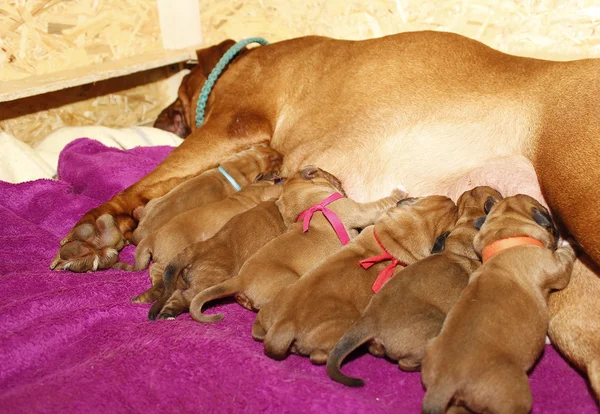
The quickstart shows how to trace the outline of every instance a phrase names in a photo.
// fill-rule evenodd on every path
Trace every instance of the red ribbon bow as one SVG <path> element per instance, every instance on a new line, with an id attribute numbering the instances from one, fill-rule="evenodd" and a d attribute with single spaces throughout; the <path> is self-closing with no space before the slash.
<path id="1" fill-rule="evenodd" d="M 390 254 L 384 247 L 374 231 L 373 234 L 376 241 L 383 251 L 384 253 L 380 255 L 367 258 L 359 261 L 360 266 L 367 269 L 377 263 L 391 259 L 391 263 L 380 272 L 373 285 L 372 289 L 376 294 L 382 287 L 392 276 L 396 266 L 400 265 L 406 268 L 407 264 L 404 262 L 400 261 Z"/>
<path id="2" fill-rule="evenodd" d="M 350 240 L 347 232 L 343 224 L 339 218 L 334 212 L 327 208 L 325 206 L 339 199 L 345 197 L 341 194 L 336 192 L 323 200 L 322 202 L 314 205 L 300 214 L 297 218 L 296 222 L 297 222 L 303 219 L 303 232 L 307 232 L 309 228 L 310 222 L 313 215 L 316 211 L 321 211 L 333 228 L 337 235 L 342 245 L 346 245 Z"/>

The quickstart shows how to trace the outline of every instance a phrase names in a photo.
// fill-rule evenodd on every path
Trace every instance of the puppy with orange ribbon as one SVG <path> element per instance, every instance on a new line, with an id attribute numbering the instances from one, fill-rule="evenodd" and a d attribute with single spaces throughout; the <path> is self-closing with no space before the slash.
<path id="1" fill-rule="evenodd" d="M 482 227 L 474 241 L 475 250 L 483 258 L 483 265 L 474 272 L 454 308 L 450 311 L 439 336 L 428 343 L 422 363 L 422 381 L 427 390 L 423 404 L 423 413 L 443 413 L 449 411 L 508 413 L 530 413 L 532 398 L 527 373 L 542 352 L 548 327 L 547 299 L 550 291 L 567 287 L 576 254 L 567 242 L 557 249 L 558 232 L 547 210 L 533 198 L 522 194 L 506 198 L 495 205 L 486 217 L 476 220 L 475 224 Z"/>
<path id="2" fill-rule="evenodd" d="M 201 322 L 214 322 L 222 319 L 222 315 L 203 315 L 202 308 L 206 302 L 233 295 L 241 305 L 252 310 L 260 309 L 274 298 L 282 288 L 295 282 L 318 262 L 338 250 L 358 234 L 357 229 L 371 225 L 383 211 L 393 206 L 407 194 L 402 191 L 395 189 L 391 196 L 369 203 L 358 203 L 346 197 L 342 185 L 338 179 L 325 171 L 313 166 L 307 166 L 287 179 L 283 186 L 282 196 L 276 201 L 288 231 L 270 242 L 246 262 L 237 276 L 205 290 L 195 297 L 190 306 L 190 313 L 195 320 Z"/>
<path id="3" fill-rule="evenodd" d="M 445 239 L 441 238 L 431 253 L 436 253 L 404 269 L 398 269 L 391 280 L 378 293 L 374 295 L 360 318 L 344 335 L 330 354 L 327 365 L 328 375 L 334 380 L 348 386 L 361 386 L 365 383 L 360 379 L 348 377 L 341 373 L 340 366 L 343 359 L 363 343 L 368 343 L 371 353 L 381 357 L 385 356 L 397 362 L 403 371 L 414 371 L 420 368 L 425 346 L 429 340 L 438 335 L 447 314 L 454 305 L 468 282 L 470 274 L 479 267 L 481 263 L 473 247 L 473 240 L 477 233 L 474 223 L 482 214 L 486 214 L 496 202 L 502 199 L 500 193 L 489 187 L 477 187 L 462 194 L 457 203 L 459 218 L 455 226 Z"/>
<path id="4" fill-rule="evenodd" d="M 252 332 L 254 338 L 264 340 L 265 354 L 278 360 L 285 358 L 288 352 L 309 356 L 313 364 L 324 364 L 338 341 L 359 317 L 373 295 L 393 273 L 395 267 L 410 265 L 430 255 L 436 240 L 454 227 L 457 217 L 456 205 L 448 198 L 443 196 L 431 196 L 423 198 L 411 198 L 400 201 L 396 207 L 388 209 L 372 226 L 367 228 L 354 240 L 338 252 L 327 258 L 292 285 L 282 290 L 273 301 L 259 311 Z"/>

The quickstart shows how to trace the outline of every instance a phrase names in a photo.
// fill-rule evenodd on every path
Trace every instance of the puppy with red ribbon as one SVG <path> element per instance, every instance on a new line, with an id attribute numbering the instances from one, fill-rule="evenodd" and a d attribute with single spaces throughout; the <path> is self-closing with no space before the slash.
<path id="1" fill-rule="evenodd" d="M 340 249 L 359 233 L 357 229 L 372 225 L 380 214 L 406 196 L 405 192 L 395 189 L 391 196 L 369 203 L 358 203 L 346 197 L 340 181 L 332 175 L 314 166 L 307 166 L 287 179 L 283 186 L 282 194 L 276 203 L 287 227 L 288 231 L 267 244 L 247 261 L 236 276 L 201 292 L 195 297 L 190 306 L 191 317 L 200 322 L 212 322 L 222 320 L 222 315 L 203 315 L 202 308 L 206 302 L 225 297 L 234 296 L 241 305 L 251 310 L 258 310 L 273 299 L 284 287 L 295 282 L 318 262 Z"/>
<path id="2" fill-rule="evenodd" d="M 470 274 L 482 265 L 473 247 L 473 240 L 478 231 L 474 225 L 475 220 L 488 213 L 492 206 L 502 198 L 499 192 L 489 187 L 477 187 L 462 194 L 457 201 L 458 211 L 458 220 L 451 232 L 442 234 L 435 243 L 431 255 L 407 267 L 394 270 L 393 266 L 399 261 L 384 254 L 360 261 L 362 266 L 366 267 L 381 260 L 389 260 L 390 265 L 382 271 L 373 286 L 374 294 L 362 315 L 344 335 L 330 354 L 327 364 L 327 374 L 334 380 L 348 386 L 361 386 L 365 383 L 360 379 L 345 376 L 340 370 L 341 363 L 350 353 L 364 343 L 368 343 L 370 352 L 378 356 L 398 361 L 399 367 L 405 371 L 419 370 L 426 342 L 438 335 L 447 314 L 454 305 L 468 282 Z"/>
<path id="3" fill-rule="evenodd" d="M 377 219 L 374 225 L 363 230 L 360 235 L 339 251 L 322 261 L 291 286 L 284 288 L 273 301 L 259 311 L 252 332 L 255 339 L 264 339 L 265 354 L 277 360 L 284 359 L 289 352 L 309 356 L 313 364 L 324 364 L 338 341 L 359 317 L 373 295 L 373 286 L 382 282 L 396 266 L 410 265 L 430 255 L 437 238 L 454 227 L 457 217 L 456 205 L 449 198 L 442 196 L 431 196 L 423 198 L 411 198 L 400 201 L 397 206 L 389 209 Z"/>
<path id="4" fill-rule="evenodd" d="M 576 254 L 568 243 L 557 248 L 559 235 L 547 209 L 534 199 L 526 195 L 519 194 L 504 199 L 493 206 L 488 215 L 476 220 L 474 224 L 482 229 L 474 239 L 474 249 L 483 259 L 483 265 L 474 272 L 456 304 L 449 313 L 440 334 L 427 345 L 422 363 L 422 381 L 427 390 L 423 403 L 422 413 L 468 412 L 487 413 L 529 413 L 532 405 L 532 397 L 527 374 L 544 349 L 549 317 L 547 306 L 549 291 L 564 289 L 569 281 Z"/>

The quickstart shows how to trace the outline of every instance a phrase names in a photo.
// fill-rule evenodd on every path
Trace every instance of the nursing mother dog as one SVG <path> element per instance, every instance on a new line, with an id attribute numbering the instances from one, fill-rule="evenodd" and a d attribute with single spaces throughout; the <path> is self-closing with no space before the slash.
<path id="1" fill-rule="evenodd" d="M 94 223 L 103 214 L 110 214 L 127 240 L 137 224 L 132 215 L 134 209 L 165 193 L 184 180 L 216 166 L 219 161 L 254 144 L 267 142 L 284 156 L 283 176 L 311 163 L 332 173 L 342 181 L 349 197 L 361 202 L 382 198 L 402 183 L 411 196 L 447 193 L 455 180 L 494 157 L 522 154 L 533 162 L 545 197 L 554 214 L 596 262 L 600 262 L 600 185 L 600 59 L 565 62 L 552 62 L 508 55 L 456 34 L 425 31 L 399 34 L 365 41 L 346 41 L 314 36 L 294 39 L 244 50 L 223 70 L 209 96 L 202 123 L 195 124 L 196 103 L 209 73 L 234 42 L 228 41 L 198 52 L 199 63 L 183 81 L 177 99 L 160 117 L 156 125 L 185 134 L 188 128 L 191 132 L 187 139 L 147 176 L 84 216 L 60 244 L 78 240 L 98 247 L 108 239 Z"/>

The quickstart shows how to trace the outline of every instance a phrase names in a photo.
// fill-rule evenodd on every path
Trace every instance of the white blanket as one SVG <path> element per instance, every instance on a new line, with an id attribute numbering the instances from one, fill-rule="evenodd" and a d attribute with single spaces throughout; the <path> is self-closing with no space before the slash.
<path id="1" fill-rule="evenodd" d="M 84 127 L 67 127 L 59 129 L 48 136 L 33 148 L 9 134 L 4 132 L 0 132 L 0 180 L 15 183 L 43 178 L 53 179 L 56 174 L 59 155 L 63 148 L 72 141 L 79 138 L 88 138 L 96 140 L 107 146 L 124 149 L 129 149 L 139 146 L 151 146 L 162 145 L 179 146 L 183 140 L 176 135 L 166 131 L 150 127 L 132 127 L 117 129 L 99 126 L 86 126 Z"/>

